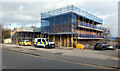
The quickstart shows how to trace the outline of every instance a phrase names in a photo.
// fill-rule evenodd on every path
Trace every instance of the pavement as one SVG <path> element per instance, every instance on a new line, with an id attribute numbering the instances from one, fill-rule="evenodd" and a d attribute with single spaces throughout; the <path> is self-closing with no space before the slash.
<path id="1" fill-rule="evenodd" d="M 117 68 L 118 66 L 118 51 L 120 50 L 112 51 L 98 51 L 83 49 L 84 50 L 73 48 L 66 48 L 64 47 L 52 49 L 41 48 L 37 48 L 30 46 L 22 46 L 14 45 L 6 44 L 1 45 L 3 46 L 3 48 L 4 49 L 8 49 L 14 51 L 26 53 L 29 54 L 27 53 L 34 55 L 45 57 L 52 58 L 59 60 L 63 60 L 68 61 L 79 63 L 89 64 L 97 66 L 101 66 L 102 68 L 104 67 Z M 6 47 L 5 48 L 4 46 L 8 46 Z"/>
<path id="2" fill-rule="evenodd" d="M 27 49 L 34 49 L 38 50 L 43 51 L 54 53 L 62 53 L 62 55 L 76 56 L 81 57 L 85 57 L 92 58 L 101 59 L 114 60 L 118 60 L 118 52 L 119 50 L 114 51 L 110 50 L 106 51 L 98 51 L 87 49 L 85 49 L 81 50 L 83 49 L 79 49 L 68 47 L 64 47 L 52 49 L 41 48 L 37 48 L 30 46 L 25 46 L 13 45 L 7 44 L 7 46 L 19 47 Z M 6 45 L 5 43 L 4 45 Z"/>

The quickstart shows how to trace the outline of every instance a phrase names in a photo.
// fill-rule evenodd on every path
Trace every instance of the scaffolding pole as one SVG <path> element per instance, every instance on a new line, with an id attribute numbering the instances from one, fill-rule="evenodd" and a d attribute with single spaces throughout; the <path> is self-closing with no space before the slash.
<path id="1" fill-rule="evenodd" d="M 49 33 L 48 35 L 48 40 L 49 38 Z"/>
<path id="2" fill-rule="evenodd" d="M 73 49 L 73 34 L 71 34 L 71 46 Z"/>
<path id="3" fill-rule="evenodd" d="M 67 35 L 67 47 L 69 47 L 69 35 Z"/>
<path id="4" fill-rule="evenodd" d="M 55 42 L 55 36 L 54 34 L 53 39 L 52 41 Z"/>
<path id="5" fill-rule="evenodd" d="M 21 34 L 21 42 L 22 40 L 22 32 Z"/>
<path id="6" fill-rule="evenodd" d="M 45 37 L 46 39 L 46 35 L 45 33 Z"/>
<path id="7" fill-rule="evenodd" d="M 60 46 L 59 46 L 61 49 L 61 38 L 62 40 L 61 36 L 63 35 L 60 35 Z"/>

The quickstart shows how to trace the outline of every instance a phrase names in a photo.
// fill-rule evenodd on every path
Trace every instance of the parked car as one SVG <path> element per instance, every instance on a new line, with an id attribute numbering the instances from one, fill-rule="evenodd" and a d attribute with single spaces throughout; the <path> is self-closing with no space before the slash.
<path id="1" fill-rule="evenodd" d="M 37 46 L 48 48 L 55 48 L 55 44 L 56 43 L 52 42 L 52 40 L 45 38 L 35 38 L 34 45 L 34 46 L 39 47 Z"/>
<path id="2" fill-rule="evenodd" d="M 19 41 L 19 45 L 31 45 L 31 42 L 28 40 L 24 40 L 20 42 Z"/>
<path id="3" fill-rule="evenodd" d="M 107 50 L 107 45 L 102 43 L 96 43 L 95 47 L 94 45 L 94 50 L 103 50 L 101 51 L 106 50 Z"/>
<path id="4" fill-rule="evenodd" d="M 120 42 L 117 42 L 116 46 L 119 50 L 120 48 Z"/>
<path id="5" fill-rule="evenodd" d="M 116 50 L 116 46 L 112 45 L 108 45 L 107 48 L 107 50 Z"/>

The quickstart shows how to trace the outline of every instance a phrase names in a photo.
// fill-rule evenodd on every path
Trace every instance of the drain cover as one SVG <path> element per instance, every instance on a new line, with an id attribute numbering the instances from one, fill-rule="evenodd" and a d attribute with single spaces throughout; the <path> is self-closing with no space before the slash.
<path id="1" fill-rule="evenodd" d="M 58 53 L 53 53 L 56 54 L 62 54 L 62 52 L 56 52 Z"/>

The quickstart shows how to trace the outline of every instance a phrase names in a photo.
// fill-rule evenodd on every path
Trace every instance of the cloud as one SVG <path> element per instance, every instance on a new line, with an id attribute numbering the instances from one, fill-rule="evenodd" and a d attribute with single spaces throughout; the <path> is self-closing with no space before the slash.
<path id="1" fill-rule="evenodd" d="M 79 5 L 84 5 L 82 4 L 86 3 L 86 0 L 62 0 L 55 6 L 59 8 L 64 7 L 70 5 L 75 5 L 79 3 Z"/>
<path id="2" fill-rule="evenodd" d="M 114 14 L 112 15 L 106 16 L 108 17 L 104 19 L 104 22 L 106 22 L 102 25 L 105 26 L 111 29 L 111 33 L 113 36 L 117 36 L 118 34 L 118 14 Z"/>
<path id="3" fill-rule="evenodd" d="M 118 10 L 118 6 L 117 4 L 118 0 L 99 0 L 99 2 L 95 0 L 89 1 L 91 0 L 17 0 L 20 2 L 16 2 L 16 0 L 4 0 L 2 3 L 2 23 L 7 26 L 9 26 L 10 23 L 14 24 L 13 25 L 13 27 L 26 25 L 33 25 L 38 27 L 40 22 L 40 13 L 43 12 L 51 10 L 62 7 L 69 5 L 74 5 L 80 8 L 97 16 L 103 19 L 104 23 L 103 26 L 108 27 L 112 26 L 112 30 L 111 30 L 115 37 L 116 34 L 117 36 L 118 29 L 116 28 L 118 25 L 117 20 L 118 22 L 117 16 L 116 18 Z M 12 1 L 14 2 L 11 2 Z"/>
<path id="4" fill-rule="evenodd" d="M 20 6 L 19 9 L 19 10 L 23 10 L 24 6 Z"/>

